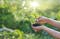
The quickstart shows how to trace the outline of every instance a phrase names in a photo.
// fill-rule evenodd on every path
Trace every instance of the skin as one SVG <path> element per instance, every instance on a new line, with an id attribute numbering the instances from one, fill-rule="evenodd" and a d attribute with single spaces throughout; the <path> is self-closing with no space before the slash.
<path id="1" fill-rule="evenodd" d="M 35 30 L 35 32 L 39 32 L 40 30 L 44 30 L 50 34 L 52 36 L 58 39 L 60 39 L 60 32 L 47 27 L 43 25 L 42 26 L 38 26 L 36 27 L 32 26 L 33 30 Z M 36 22 L 41 24 L 48 23 L 54 26 L 55 27 L 60 28 L 60 22 L 46 17 L 41 17 L 37 18 Z"/>

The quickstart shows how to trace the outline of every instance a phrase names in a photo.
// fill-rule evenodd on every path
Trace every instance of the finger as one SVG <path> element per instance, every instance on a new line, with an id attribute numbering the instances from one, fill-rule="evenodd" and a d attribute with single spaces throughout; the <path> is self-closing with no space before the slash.
<path id="1" fill-rule="evenodd" d="M 38 19 L 42 18 L 40 17 L 38 18 L 36 19 Z"/>
<path id="2" fill-rule="evenodd" d="M 35 29 L 37 28 L 33 27 L 31 28 Z"/>
<path id="3" fill-rule="evenodd" d="M 37 29 L 32 29 L 36 32 L 39 32 L 41 30 Z"/>
<path id="4" fill-rule="evenodd" d="M 34 29 L 38 27 L 31 26 L 33 27 L 31 28 L 35 28 Z"/>
<path id="5" fill-rule="evenodd" d="M 33 25 L 32 28 L 35 28 Z"/>
<path id="6" fill-rule="evenodd" d="M 36 28 L 32 26 L 33 30 L 37 29 Z"/>
<path id="7" fill-rule="evenodd" d="M 35 30 L 35 32 L 39 32 L 39 30 Z"/>
<path id="8" fill-rule="evenodd" d="M 36 22 L 39 22 L 39 19 L 37 19 Z"/>
<path id="9" fill-rule="evenodd" d="M 36 31 L 38 30 L 33 28 L 34 31 Z"/>
<path id="10" fill-rule="evenodd" d="M 37 24 L 40 20 L 38 19 L 36 20 Z"/>
<path id="11" fill-rule="evenodd" d="M 38 22 L 42 21 L 42 18 L 40 16 L 37 20 L 36 18 L 36 22 Z"/>
<path id="12" fill-rule="evenodd" d="M 41 17 L 37 17 L 39 18 L 36 18 L 36 21 L 38 21 L 38 19 L 42 18 Z"/>
<path id="13" fill-rule="evenodd" d="M 38 32 L 39 32 L 39 30 L 35 31 Z"/>
<path id="14" fill-rule="evenodd" d="M 33 30 L 36 32 L 37 32 L 37 30 Z"/>

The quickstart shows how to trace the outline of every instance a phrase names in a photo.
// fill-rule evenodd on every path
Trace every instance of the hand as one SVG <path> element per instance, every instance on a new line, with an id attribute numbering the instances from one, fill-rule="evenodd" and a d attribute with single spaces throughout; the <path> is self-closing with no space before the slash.
<path id="1" fill-rule="evenodd" d="M 43 24 L 47 23 L 47 19 L 49 18 L 43 16 L 36 19 L 37 24 L 38 23 Z"/>
<path id="2" fill-rule="evenodd" d="M 41 26 L 35 26 L 37 27 L 32 26 L 33 30 L 36 32 L 38 32 L 43 29 L 43 25 Z"/>

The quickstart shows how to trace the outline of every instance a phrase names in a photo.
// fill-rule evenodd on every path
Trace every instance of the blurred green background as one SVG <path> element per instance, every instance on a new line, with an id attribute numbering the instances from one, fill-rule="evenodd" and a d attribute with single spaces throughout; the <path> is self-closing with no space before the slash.
<path id="1" fill-rule="evenodd" d="M 0 39 L 57 39 L 53 37 L 48 34 L 47 32 L 43 31 L 38 32 L 34 32 L 31 27 L 31 24 L 35 22 L 35 19 L 41 16 L 43 16 L 57 20 L 60 20 L 60 0 L 0 0 Z M 60 31 L 60 30 L 56 28 L 51 25 L 47 24 L 45 24 L 46 26 L 56 30 L 59 31 Z"/>

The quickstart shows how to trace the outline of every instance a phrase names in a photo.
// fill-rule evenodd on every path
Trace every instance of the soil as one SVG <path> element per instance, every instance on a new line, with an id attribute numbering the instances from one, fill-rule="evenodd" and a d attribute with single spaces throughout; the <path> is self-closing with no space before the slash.
<path id="1" fill-rule="evenodd" d="M 37 26 L 41 26 L 41 24 L 36 23 L 32 25 L 36 27 Z"/>

